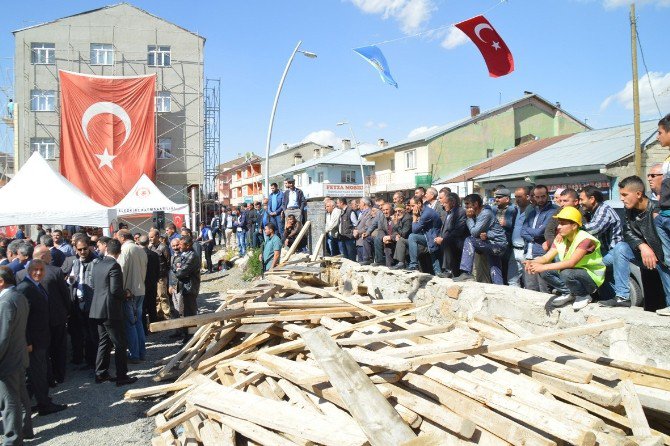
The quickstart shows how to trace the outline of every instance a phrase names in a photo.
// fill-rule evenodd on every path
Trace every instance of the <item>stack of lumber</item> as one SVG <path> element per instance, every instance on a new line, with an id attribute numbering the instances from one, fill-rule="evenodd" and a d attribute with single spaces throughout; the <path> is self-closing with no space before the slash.
<path id="1" fill-rule="evenodd" d="M 277 271 L 247 290 L 227 290 L 224 302 L 216 312 L 152 324 L 152 330 L 198 327 L 190 341 L 175 355 L 164 360 L 155 380 L 169 382 L 126 392 L 126 399 L 153 398 L 155 402 L 146 415 L 155 416 L 156 430 L 152 445 L 382 445 L 595 445 L 670 445 L 670 436 L 649 427 L 647 414 L 659 414 L 662 420 L 669 412 L 670 370 L 603 357 L 571 342 L 574 337 L 594 335 L 625 326 L 619 319 L 538 334 L 531 333 L 511 320 L 482 318 L 443 325 L 430 325 L 418 322 L 414 316 L 420 309 L 408 300 L 378 300 L 362 295 L 346 296 L 319 283 L 319 267 L 308 263 Z M 654 426 L 667 433 L 662 422 Z"/>

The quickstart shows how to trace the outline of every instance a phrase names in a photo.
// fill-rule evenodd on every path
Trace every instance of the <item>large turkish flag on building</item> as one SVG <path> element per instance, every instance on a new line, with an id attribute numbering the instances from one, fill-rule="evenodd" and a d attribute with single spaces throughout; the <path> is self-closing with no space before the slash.
<path id="1" fill-rule="evenodd" d="M 491 77 L 499 77 L 511 73 L 514 69 L 514 62 L 513 57 L 509 49 L 498 33 L 491 25 L 485 17 L 480 15 L 454 25 L 465 33 L 479 49 L 485 61 Z"/>
<path id="2" fill-rule="evenodd" d="M 90 76 L 59 70 L 61 93 L 60 171 L 65 177 L 93 199 L 106 206 L 114 206 L 128 193 L 143 174 L 155 180 L 155 75 L 131 77 Z"/>

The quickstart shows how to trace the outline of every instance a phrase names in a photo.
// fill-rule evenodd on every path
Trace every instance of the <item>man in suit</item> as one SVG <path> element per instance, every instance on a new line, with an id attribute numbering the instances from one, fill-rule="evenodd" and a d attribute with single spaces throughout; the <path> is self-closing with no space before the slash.
<path id="1" fill-rule="evenodd" d="M 93 281 L 94 295 L 89 317 L 97 323 L 99 341 L 96 359 L 95 379 L 96 383 L 102 383 L 106 381 L 116 381 L 117 386 L 127 385 L 136 382 L 137 378 L 128 376 L 126 335 L 124 323 L 124 310 L 123 306 L 126 299 L 126 294 L 123 284 L 123 276 L 121 268 L 116 260 L 121 252 L 121 243 L 115 239 L 107 241 L 106 248 L 106 255 L 96 261 L 93 271 Z M 112 345 L 115 350 L 115 357 L 116 377 L 112 378 L 108 372 Z"/>
<path id="2" fill-rule="evenodd" d="M 464 240 L 469 235 L 465 210 L 460 205 L 460 201 L 458 195 L 454 193 L 450 193 L 442 189 L 439 193 L 439 200 L 445 211 L 441 219 L 442 225 L 438 235 L 434 239 L 436 244 L 440 245 L 442 252 L 442 265 L 443 271 L 437 275 L 441 277 L 453 277 L 453 271 L 459 272 L 459 269 Z"/>
<path id="3" fill-rule="evenodd" d="M 375 215 L 372 210 L 372 203 L 370 199 L 366 197 L 360 198 L 360 208 L 361 212 L 356 227 L 353 231 L 354 238 L 356 239 L 356 247 L 358 260 L 361 265 L 367 265 L 371 264 L 371 260 L 373 249 L 373 239 L 371 235 L 372 232 L 376 223 Z"/>
<path id="4" fill-rule="evenodd" d="M 33 437 L 33 433 L 31 417 L 31 405 L 25 384 L 25 371 L 28 366 L 29 362 L 26 340 L 26 329 L 29 310 L 29 304 L 25 297 L 15 290 L 15 283 L 14 274 L 6 267 L 0 267 L 0 415 L 2 415 L 5 440 L 3 444 L 12 445 L 22 445 L 24 439 Z"/>
<path id="5" fill-rule="evenodd" d="M 407 270 L 417 270 L 418 266 L 419 246 L 423 246 L 429 251 L 432 262 L 434 275 L 442 272 L 440 263 L 441 257 L 440 250 L 440 246 L 435 243 L 435 239 L 442 225 L 439 214 L 429 206 L 424 206 L 422 201 L 415 199 L 413 201 L 413 206 L 412 210 L 413 214 L 412 232 L 408 239 L 410 261 Z"/>
<path id="6" fill-rule="evenodd" d="M 168 275 L 170 268 L 170 250 L 165 244 L 160 241 L 160 234 L 158 230 L 152 228 L 149 232 L 149 241 L 150 239 L 149 249 L 157 254 L 159 262 L 159 273 L 157 283 L 157 296 L 156 309 L 157 319 L 162 320 L 166 320 L 170 318 L 170 298 L 168 294 Z"/>
<path id="7" fill-rule="evenodd" d="M 70 293 L 61 269 L 51 264 L 51 256 L 49 248 L 43 245 L 37 245 L 34 250 L 33 258 L 41 260 L 45 263 L 45 273 L 40 283 L 46 290 L 49 297 L 49 319 L 50 341 L 48 356 L 48 382 L 51 387 L 55 387 L 57 383 L 64 383 L 66 368 L 67 338 L 67 330 L 66 326 L 70 305 Z M 17 272 L 17 281 L 22 281 L 27 273 L 27 269 Z"/>
<path id="8" fill-rule="evenodd" d="M 39 242 L 49 248 L 51 255 L 51 265 L 55 266 L 60 267 L 62 266 L 64 262 L 66 257 L 64 253 L 56 248 L 54 244 L 53 238 L 49 235 L 45 235 L 40 238 Z"/>
<path id="9" fill-rule="evenodd" d="M 32 257 L 33 251 L 33 246 L 28 242 L 21 240 L 13 240 L 8 246 L 8 251 L 12 257 L 12 261 L 7 265 L 15 274 L 24 269 Z"/>
<path id="10" fill-rule="evenodd" d="M 25 296 L 29 305 L 29 314 L 27 323 L 26 336 L 29 354 L 29 361 L 28 376 L 30 388 L 37 401 L 38 411 L 40 416 L 46 415 L 65 410 L 67 405 L 54 404 L 49 396 L 49 388 L 47 374 L 48 351 L 50 344 L 49 309 L 49 297 L 45 289 L 40 283 L 45 273 L 45 263 L 41 260 L 32 260 L 29 265 L 27 275 L 15 289 Z"/>
<path id="11" fill-rule="evenodd" d="M 145 293 L 144 306 L 142 318 L 145 334 L 148 334 L 148 328 L 149 324 L 158 321 L 156 301 L 157 301 L 157 290 L 160 268 L 160 260 L 158 254 L 149 249 L 149 237 L 146 235 L 141 235 L 139 239 L 139 243 L 147 257 L 147 266 L 145 278 Z"/>
<path id="12" fill-rule="evenodd" d="M 273 223 L 277 229 L 277 235 L 282 239 L 283 233 L 283 228 L 281 216 L 283 210 L 284 194 L 279 189 L 277 183 L 272 183 L 270 187 L 272 189 L 268 199 L 268 208 L 269 222 Z"/>
<path id="13" fill-rule="evenodd" d="M 284 212 L 284 221 L 286 216 L 291 214 L 295 215 L 297 220 L 302 223 L 304 222 L 302 218 L 306 201 L 303 191 L 295 187 L 295 181 L 292 177 L 285 181 L 287 187 L 283 194 L 283 199 L 282 208 Z"/>
<path id="14" fill-rule="evenodd" d="M 375 229 L 377 230 L 377 234 L 374 239 L 374 247 L 375 255 L 374 257 L 375 263 L 372 265 L 377 266 L 384 265 L 388 267 L 392 267 L 395 242 L 391 236 L 393 231 L 394 221 L 390 203 L 384 203 L 381 207 L 381 213 L 378 218 Z"/>
<path id="15" fill-rule="evenodd" d="M 408 238 L 411 233 L 412 227 L 412 216 L 408 213 L 404 203 L 399 203 L 395 205 L 394 222 L 391 238 L 394 242 L 395 245 L 393 258 L 398 263 L 391 269 L 404 269 L 408 250 Z"/>

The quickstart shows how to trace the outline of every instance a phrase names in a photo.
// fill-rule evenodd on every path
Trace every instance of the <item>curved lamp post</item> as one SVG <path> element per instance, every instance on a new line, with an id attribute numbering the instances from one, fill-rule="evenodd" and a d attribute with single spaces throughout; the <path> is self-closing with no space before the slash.
<path id="1" fill-rule="evenodd" d="M 337 122 L 337 126 L 343 126 L 345 125 L 349 127 L 350 132 L 352 136 L 352 141 L 354 144 L 359 158 L 361 174 L 363 189 L 365 194 L 366 189 L 365 184 L 365 176 L 364 171 L 363 160 L 360 152 L 359 143 L 354 134 L 353 129 L 349 122 L 345 121 L 341 122 Z"/>
<path id="2" fill-rule="evenodd" d="M 316 54 L 312 52 L 300 50 L 300 48 L 302 41 L 299 41 L 292 53 L 287 63 L 279 84 L 274 101 L 269 123 L 266 143 L 265 162 L 265 175 L 264 196 L 269 197 L 270 186 L 269 179 L 269 162 L 271 139 L 274 119 L 279 97 L 287 74 L 296 53 L 300 53 L 309 58 L 317 58 Z"/>

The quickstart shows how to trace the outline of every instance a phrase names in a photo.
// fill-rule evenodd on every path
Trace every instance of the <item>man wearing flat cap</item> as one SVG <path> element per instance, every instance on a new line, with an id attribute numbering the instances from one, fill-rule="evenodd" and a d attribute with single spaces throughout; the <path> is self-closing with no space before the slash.
<path id="1" fill-rule="evenodd" d="M 500 187 L 494 191 L 494 199 L 495 203 L 493 210 L 498 221 L 504 230 L 507 240 L 508 248 L 502 258 L 502 266 L 504 282 L 507 285 L 509 277 L 518 277 L 517 264 L 513 256 L 512 243 L 512 235 L 518 211 L 517 207 L 512 204 L 510 198 L 511 192 L 508 188 Z"/>

